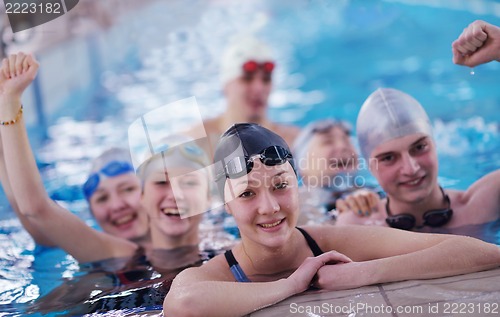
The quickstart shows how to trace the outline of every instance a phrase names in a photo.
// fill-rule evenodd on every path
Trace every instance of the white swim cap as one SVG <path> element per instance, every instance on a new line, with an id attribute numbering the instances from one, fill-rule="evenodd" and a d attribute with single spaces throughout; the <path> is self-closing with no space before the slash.
<path id="1" fill-rule="evenodd" d="M 369 159 L 372 151 L 379 145 L 390 140 L 416 133 L 422 133 L 432 137 L 432 128 L 428 117 L 425 111 L 418 101 L 409 95 L 401 91 L 390 88 L 379 88 L 368 97 L 364 103 L 358 115 L 356 126 L 357 130 L 357 135 L 361 151 L 365 159 Z"/>
<path id="2" fill-rule="evenodd" d="M 183 167 L 191 171 L 202 170 L 210 170 L 206 168 L 210 165 L 210 161 L 207 155 L 203 149 L 197 145 L 196 141 L 185 135 L 172 135 L 160 140 L 160 145 L 153 149 L 153 151 L 148 151 L 142 155 L 143 162 L 138 166 L 137 173 L 143 183 L 151 173 L 157 171 L 162 171 L 169 172 L 170 176 L 178 176 L 172 169 Z"/>
<path id="3" fill-rule="evenodd" d="M 221 81 L 223 85 L 233 79 L 240 77 L 243 73 L 243 64 L 248 61 L 254 61 L 258 63 L 267 62 L 274 62 L 274 58 L 271 49 L 265 44 L 252 36 L 248 35 L 236 38 L 229 47 L 227 47 L 222 57 L 221 64 Z"/>

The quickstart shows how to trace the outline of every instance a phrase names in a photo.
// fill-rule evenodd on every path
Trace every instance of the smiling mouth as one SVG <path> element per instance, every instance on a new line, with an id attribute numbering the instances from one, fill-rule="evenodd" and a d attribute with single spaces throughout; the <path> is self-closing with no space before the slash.
<path id="1" fill-rule="evenodd" d="M 181 215 L 179 210 L 175 208 L 163 208 L 162 207 L 161 212 L 167 216 L 172 217 L 180 217 Z"/>
<path id="2" fill-rule="evenodd" d="M 282 223 L 284 219 L 280 219 L 282 220 L 279 220 L 273 223 L 265 224 L 260 224 L 258 225 L 264 228 L 272 228 L 277 226 Z"/>
<path id="3" fill-rule="evenodd" d="M 400 183 L 402 184 L 400 185 L 404 185 L 413 186 L 419 184 L 424 178 L 426 176 L 421 176 L 423 177 L 420 177 L 416 179 L 409 181 Z"/>
<path id="4" fill-rule="evenodd" d="M 122 217 L 113 221 L 113 223 L 115 226 L 119 226 L 124 224 L 132 222 L 135 218 L 135 216 L 133 215 L 128 215 L 123 217 Z"/>

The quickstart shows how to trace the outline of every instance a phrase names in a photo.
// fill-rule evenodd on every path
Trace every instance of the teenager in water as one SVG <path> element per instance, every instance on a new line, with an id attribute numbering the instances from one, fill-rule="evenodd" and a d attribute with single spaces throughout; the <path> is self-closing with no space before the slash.
<path id="1" fill-rule="evenodd" d="M 210 260 L 201 267 L 186 269 L 176 277 L 164 303 L 164 315 L 172 316 L 241 316 L 273 304 L 308 289 L 312 285 L 318 288 L 333 290 L 349 289 L 367 285 L 412 279 L 429 279 L 490 269 L 500 265 L 500 251 L 497 246 L 469 237 L 417 233 L 380 227 L 346 226 L 312 226 L 296 227 L 299 211 L 298 184 L 293 158 L 285 141 L 274 133 L 256 124 L 235 124 L 222 135 L 215 152 L 215 179 L 228 211 L 234 218 L 241 233 L 241 241 L 231 250 Z"/>

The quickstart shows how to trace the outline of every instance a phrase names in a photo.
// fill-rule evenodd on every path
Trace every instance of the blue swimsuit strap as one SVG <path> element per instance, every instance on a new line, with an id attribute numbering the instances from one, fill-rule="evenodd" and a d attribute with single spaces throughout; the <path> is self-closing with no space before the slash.
<path id="1" fill-rule="evenodd" d="M 235 278 L 237 282 L 251 282 L 246 275 L 235 258 L 232 252 L 232 250 L 227 250 L 224 254 L 224 255 L 229 266 L 231 272 Z"/>
<path id="2" fill-rule="evenodd" d="M 232 250 L 227 250 L 224 255 L 229 266 L 231 272 L 235 278 L 237 282 L 251 282 L 246 275 L 234 256 Z M 304 236 L 308 245 L 315 256 L 317 256 L 324 253 L 313 238 L 303 229 L 296 227 Z"/>

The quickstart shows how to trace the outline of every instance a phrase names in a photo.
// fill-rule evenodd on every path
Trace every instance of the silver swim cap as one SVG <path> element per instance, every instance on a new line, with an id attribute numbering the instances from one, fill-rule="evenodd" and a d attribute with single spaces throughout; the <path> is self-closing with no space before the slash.
<path id="1" fill-rule="evenodd" d="M 300 167 L 302 162 L 306 160 L 309 149 L 310 142 L 316 133 L 326 133 L 334 127 L 339 127 L 344 130 L 346 134 L 350 135 L 352 130 L 352 126 L 348 122 L 329 118 L 315 121 L 310 123 L 304 127 L 296 138 L 292 147 L 292 151 L 296 162 L 300 164 L 297 165 Z"/>
<path id="2" fill-rule="evenodd" d="M 379 145 L 390 140 L 416 133 L 422 133 L 432 137 L 432 128 L 428 117 L 425 111 L 418 101 L 409 95 L 401 91 L 390 88 L 379 88 L 368 97 L 364 103 L 358 115 L 356 126 L 359 145 L 363 156 L 368 159 L 375 148 Z"/>

